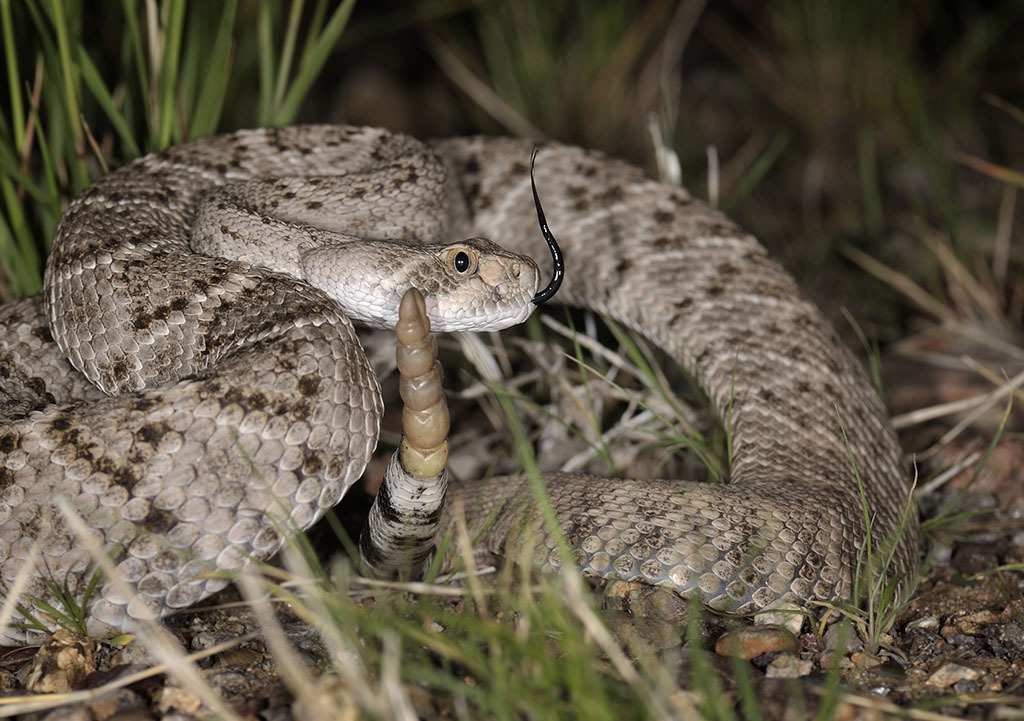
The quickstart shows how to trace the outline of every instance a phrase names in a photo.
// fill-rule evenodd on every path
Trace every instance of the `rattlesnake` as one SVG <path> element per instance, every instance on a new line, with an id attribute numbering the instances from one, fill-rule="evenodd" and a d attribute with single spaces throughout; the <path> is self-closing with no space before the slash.
<path id="1" fill-rule="evenodd" d="M 54 495 L 66 496 L 109 548 L 131 595 L 104 581 L 91 605 L 93 627 L 124 627 L 136 616 L 165 613 L 205 597 L 227 581 L 197 576 L 212 567 L 240 568 L 248 556 L 267 557 L 282 543 L 275 517 L 305 528 L 341 498 L 362 471 L 376 443 L 381 404 L 377 383 L 346 317 L 322 291 L 244 263 L 195 253 L 188 245 L 195 225 L 206 227 L 211 247 L 239 232 L 229 219 L 238 207 L 263 212 L 256 221 L 305 245 L 317 245 L 318 232 L 286 221 L 305 219 L 361 236 L 453 242 L 479 235 L 538 260 L 548 253 L 533 221 L 528 141 L 480 138 L 420 142 L 381 130 L 335 126 L 299 126 L 219 135 L 148 156 L 109 174 L 70 204 L 59 226 L 47 269 L 45 294 L 0 308 L 0 389 L 8 419 L 0 431 L 0 581 L 9 584 L 36 542 L 41 550 L 29 590 L 48 598 L 43 574 L 79 587 L 90 562 L 52 505 Z M 780 599 L 850 598 L 869 519 L 876 550 L 903 525 L 887 576 L 906 577 L 917 565 L 919 540 L 897 441 L 867 377 L 830 326 L 757 242 L 717 211 L 625 163 L 551 142 L 541 147 L 536 177 L 548 216 L 566 252 L 567 276 L 559 300 L 607 314 L 646 335 L 697 378 L 732 435 L 731 483 L 721 485 L 551 475 L 548 490 L 585 572 L 669 583 L 715 607 L 750 610 Z M 513 521 L 500 518 L 485 544 L 495 550 Z M 465 503 L 472 515 L 493 495 L 484 489 Z M 540 554 L 548 565 L 562 564 L 549 540 Z M 219 185 L 257 179 L 221 198 Z M 340 213 L 358 226 L 332 220 Z M 286 251 L 281 266 L 297 263 Z"/>

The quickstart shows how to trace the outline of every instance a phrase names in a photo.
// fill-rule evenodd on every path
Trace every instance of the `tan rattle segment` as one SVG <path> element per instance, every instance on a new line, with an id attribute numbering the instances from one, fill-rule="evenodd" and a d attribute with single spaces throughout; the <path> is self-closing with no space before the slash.
<path id="1" fill-rule="evenodd" d="M 412 288 L 402 296 L 396 332 L 399 343 L 395 352 L 400 376 L 400 393 L 403 403 L 402 425 L 403 435 L 399 451 L 401 465 L 408 473 L 423 479 L 439 476 L 446 466 L 448 454 L 447 436 L 450 424 L 448 409 L 442 386 L 443 373 L 437 358 L 437 345 L 435 337 L 430 334 L 430 326 L 422 293 Z"/>

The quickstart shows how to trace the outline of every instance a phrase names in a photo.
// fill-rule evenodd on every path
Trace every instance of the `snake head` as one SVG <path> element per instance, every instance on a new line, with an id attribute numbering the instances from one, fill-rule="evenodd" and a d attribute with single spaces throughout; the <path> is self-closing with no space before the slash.
<path id="1" fill-rule="evenodd" d="M 537 265 L 531 258 L 507 251 L 495 242 L 482 238 L 472 238 L 440 247 L 433 252 L 439 268 L 431 279 L 416 287 L 426 293 L 427 312 L 434 330 L 441 332 L 464 330 L 500 330 L 523 322 L 533 310 L 532 302 L 540 282 L 540 273 Z"/>
<path id="2" fill-rule="evenodd" d="M 300 261 L 306 280 L 332 297 L 353 321 L 373 328 L 392 329 L 397 321 L 400 299 L 408 288 L 417 288 L 423 294 L 432 329 L 437 332 L 501 330 L 523 322 L 532 312 L 540 278 L 538 266 L 531 258 L 507 251 L 492 241 L 481 238 L 472 238 L 449 244 L 424 245 L 390 241 L 374 241 L 328 244 L 304 252 Z"/>

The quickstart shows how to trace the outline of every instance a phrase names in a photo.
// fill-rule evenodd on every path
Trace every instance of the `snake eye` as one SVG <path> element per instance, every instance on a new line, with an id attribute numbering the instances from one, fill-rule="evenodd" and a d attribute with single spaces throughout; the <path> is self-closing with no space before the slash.
<path id="1" fill-rule="evenodd" d="M 461 248 L 453 248 L 448 250 L 447 257 L 447 263 L 454 271 L 460 275 L 470 275 L 476 272 L 477 268 L 477 259 L 476 254 L 469 250 Z"/>

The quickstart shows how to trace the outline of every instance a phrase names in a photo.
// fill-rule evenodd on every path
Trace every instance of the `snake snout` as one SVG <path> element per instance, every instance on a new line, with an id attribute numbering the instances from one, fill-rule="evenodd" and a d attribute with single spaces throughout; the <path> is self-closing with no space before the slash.
<path id="1" fill-rule="evenodd" d="M 506 257 L 494 257 L 481 262 L 477 277 L 436 296 L 427 298 L 428 312 L 433 330 L 441 332 L 464 331 L 493 331 L 505 329 L 525 321 L 535 307 L 532 300 L 540 283 L 540 272 L 533 260 L 525 257 L 513 261 Z"/>

